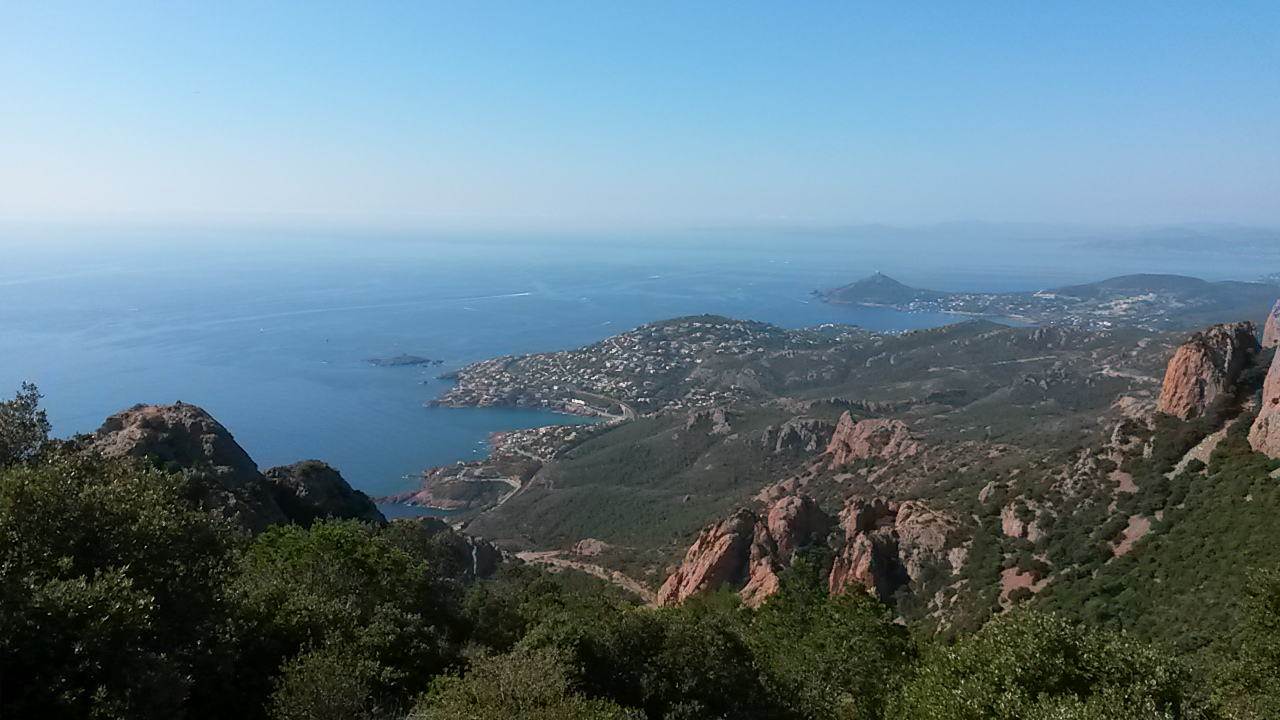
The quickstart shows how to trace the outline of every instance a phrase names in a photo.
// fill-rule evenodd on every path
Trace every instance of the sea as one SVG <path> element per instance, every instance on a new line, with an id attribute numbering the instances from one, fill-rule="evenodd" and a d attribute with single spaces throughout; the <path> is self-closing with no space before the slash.
<path id="1" fill-rule="evenodd" d="M 333 465 L 356 487 L 376 497 L 415 488 L 424 469 L 484 457 L 492 432 L 583 420 L 543 411 L 507 408 L 430 408 L 423 405 L 449 387 L 438 375 L 484 358 L 575 348 L 659 319 L 712 313 L 797 328 L 839 322 L 889 333 L 962 321 L 957 316 L 823 304 L 810 293 L 881 272 L 915 287 L 982 292 L 1040 289 L 1136 272 L 1181 273 L 1209 279 L 1252 279 L 1280 269 L 1280 242 L 1200 243 L 1101 232 L 1037 231 L 960 225 L 915 231 L 877 227 L 827 230 L 716 229 L 633 235 L 494 233 L 11 228 L 0 231 L 0 395 L 11 396 L 24 381 L 36 382 L 57 437 L 95 431 L 107 416 L 138 403 L 165 404 L 180 400 L 202 406 L 227 427 L 262 468 L 316 457 Z M 436 366 L 378 367 L 365 360 L 404 354 L 442 361 Z"/>

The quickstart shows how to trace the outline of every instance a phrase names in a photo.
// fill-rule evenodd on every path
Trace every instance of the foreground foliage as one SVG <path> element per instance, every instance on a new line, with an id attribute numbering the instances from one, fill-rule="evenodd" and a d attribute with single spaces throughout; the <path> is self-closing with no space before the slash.
<path id="1" fill-rule="evenodd" d="M 1234 626 L 1227 634 L 1194 629 L 1189 601 L 1169 607 L 1156 604 L 1183 581 L 1141 584 L 1147 600 L 1136 605 L 1101 593 L 1072 605 L 1068 592 L 1015 608 L 972 632 L 957 632 L 952 644 L 895 620 L 893 612 L 865 593 L 827 594 L 820 557 L 799 559 L 787 571 L 780 591 L 757 610 L 744 607 L 729 592 L 665 610 L 635 606 L 587 575 L 547 573 L 514 563 L 482 582 L 468 579 L 466 554 L 449 530 L 411 520 L 378 527 L 342 520 L 275 528 L 255 538 L 195 504 L 189 478 L 138 461 L 110 460 L 48 443 L 33 389 L 3 411 L 32 422 L 9 422 L 15 438 L 0 474 L 0 716 L 53 718 L 526 719 L 710 720 L 716 718 L 799 720 L 871 719 L 1010 720 L 1019 719 L 1140 720 L 1162 718 L 1250 720 L 1280 717 L 1280 572 L 1265 548 L 1242 601 L 1215 587 L 1214 627 Z M 1248 451 L 1238 431 L 1229 437 L 1203 474 L 1165 504 L 1169 514 L 1204 492 L 1202 506 L 1214 511 L 1212 484 L 1244 498 L 1235 515 L 1260 528 L 1273 504 L 1272 466 Z M 1196 634 L 1196 643 L 1145 644 L 1142 629 L 1158 617 L 1175 619 Z M 1224 563 L 1239 534 L 1222 528 L 1204 550 Z M 1152 543 L 1142 563 L 1177 568 L 1173 544 Z M 1180 532 L 1216 532 L 1211 516 L 1186 510 Z M 1135 571 L 1136 559 L 1102 565 L 1096 581 Z M 1136 615 L 1136 608 L 1152 608 L 1151 620 Z"/>

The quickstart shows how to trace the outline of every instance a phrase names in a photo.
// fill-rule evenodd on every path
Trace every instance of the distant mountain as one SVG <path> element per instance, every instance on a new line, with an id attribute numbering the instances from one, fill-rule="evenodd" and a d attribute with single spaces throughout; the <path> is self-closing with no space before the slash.
<path id="1" fill-rule="evenodd" d="M 943 299 L 948 293 L 913 288 L 878 272 L 871 276 L 844 286 L 828 290 L 816 291 L 827 302 L 884 305 L 892 305 L 920 301 L 935 301 Z"/>
<path id="2" fill-rule="evenodd" d="M 878 273 L 867 278 L 838 288 L 816 291 L 815 295 L 828 303 L 886 306 L 904 311 L 952 313 L 971 316 L 1006 317 L 1032 323 L 1048 323 L 1098 329 L 1126 325 L 1167 331 L 1241 319 L 1262 323 L 1280 295 L 1280 284 L 1271 282 L 1209 281 L 1180 275 L 1141 274 L 1121 276 L 1086 284 L 1054 288 L 1033 292 L 997 293 L 957 293 L 913 288 Z"/>

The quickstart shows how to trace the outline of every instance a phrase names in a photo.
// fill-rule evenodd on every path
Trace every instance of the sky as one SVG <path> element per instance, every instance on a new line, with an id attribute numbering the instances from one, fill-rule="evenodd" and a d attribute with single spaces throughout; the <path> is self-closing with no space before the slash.
<path id="1" fill-rule="evenodd" d="M 1280 2 L 1200 2 L 587 2 L 80 2 L 0 0 L 0 224 L 190 224 L 396 228 L 613 229 L 923 224 L 964 221 L 1141 225 L 1201 222 L 1280 226 Z"/>

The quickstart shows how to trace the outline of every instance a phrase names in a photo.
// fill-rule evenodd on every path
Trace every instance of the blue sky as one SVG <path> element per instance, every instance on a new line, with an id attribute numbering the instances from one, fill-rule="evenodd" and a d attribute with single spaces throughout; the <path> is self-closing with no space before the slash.
<path id="1" fill-rule="evenodd" d="M 1203 221 L 1280 225 L 1280 3 L 986 2 L 890 3 L 794 2 L 34 3 L 0 0 L 0 223 L 205 223 L 363 227 L 589 228 L 614 229 L 881 223 L 913 225 L 962 220 L 1105 224 L 1158 224 Z"/>

